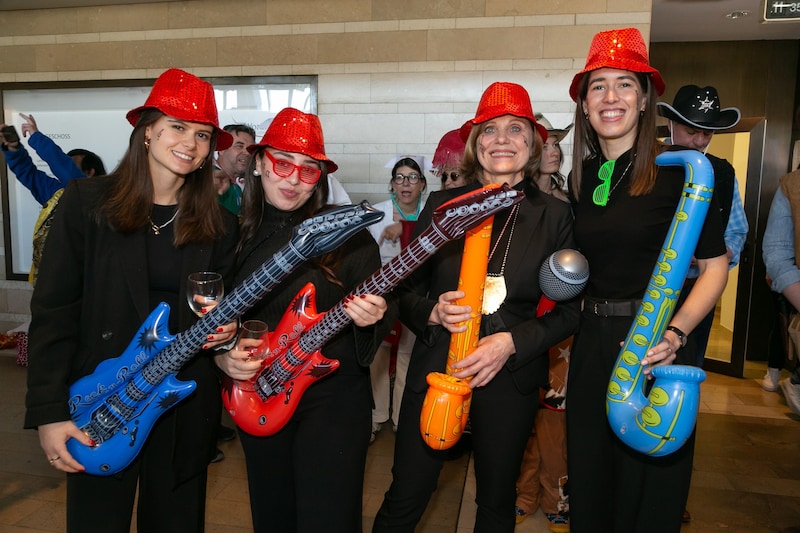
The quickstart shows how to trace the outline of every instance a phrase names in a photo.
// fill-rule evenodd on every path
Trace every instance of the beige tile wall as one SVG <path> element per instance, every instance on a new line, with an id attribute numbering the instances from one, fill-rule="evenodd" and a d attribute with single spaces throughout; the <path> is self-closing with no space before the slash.
<path id="1" fill-rule="evenodd" d="M 482 91 L 489 83 L 500 80 L 518 82 L 529 88 L 535 111 L 543 111 L 556 128 L 570 123 L 574 107 L 566 91 L 573 74 L 582 68 L 591 38 L 599 30 L 635 25 L 648 37 L 650 24 L 650 3 L 637 0 L 575 0 L 568 2 L 533 0 L 226 0 L 196 0 L 168 3 L 0 12 L 0 83 L 54 81 L 153 78 L 169 67 L 180 67 L 204 77 L 309 74 L 318 75 L 318 111 L 324 126 L 328 154 L 341 166 L 337 176 L 354 199 L 385 200 L 388 172 L 383 165 L 398 152 L 431 155 L 441 135 L 473 116 Z M 24 318 L 30 293 L 26 282 L 0 282 L 0 320 Z M 433 189 L 439 188 L 435 180 L 428 180 Z M 570 152 L 569 137 L 564 148 Z"/>

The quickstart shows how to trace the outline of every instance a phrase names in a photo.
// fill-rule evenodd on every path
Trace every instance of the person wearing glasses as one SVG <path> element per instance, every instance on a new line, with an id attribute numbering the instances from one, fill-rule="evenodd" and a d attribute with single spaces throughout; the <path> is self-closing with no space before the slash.
<path id="1" fill-rule="evenodd" d="M 432 163 L 434 168 L 433 174 L 441 179 L 441 189 L 445 190 L 462 186 L 466 184 L 465 174 L 461 172 L 461 162 L 464 154 L 465 144 L 461 138 L 459 130 L 453 130 L 446 133 L 441 139 L 434 154 Z"/>
<path id="2" fill-rule="evenodd" d="M 338 371 L 308 387 L 287 425 L 274 435 L 262 437 L 238 431 L 246 462 L 253 527 L 256 532 L 360 531 L 361 525 L 362 491 L 369 436 L 372 405 L 368 366 L 394 320 L 384 316 L 388 307 L 384 297 L 367 294 L 347 301 L 344 309 L 353 321 L 322 349 L 325 357 L 340 361 Z M 241 282 L 289 241 L 295 225 L 325 209 L 328 192 L 327 174 L 339 168 L 326 156 L 320 118 L 289 107 L 277 114 L 260 142 L 247 148 L 251 154 L 242 201 L 241 237 L 237 247 L 235 283 Z M 315 285 L 318 310 L 330 309 L 381 266 L 378 246 L 367 230 L 362 230 L 333 252 L 305 262 L 243 316 L 242 320 L 259 319 L 274 329 L 297 294 L 309 281 Z M 238 380 L 251 379 L 260 369 L 262 361 L 250 359 L 248 352 L 234 349 L 217 355 L 217 364 L 227 375 Z"/>
<path id="3" fill-rule="evenodd" d="M 427 185 L 423 172 L 425 161 L 422 156 L 404 155 L 394 158 L 386 165 L 391 168 L 389 185 L 390 199 L 377 203 L 374 207 L 383 212 L 385 216 L 381 221 L 370 226 L 369 230 L 379 246 L 383 265 L 399 254 L 402 248 L 402 244 L 408 241 L 422 206 L 422 197 Z M 397 430 L 399 413 L 407 372 L 415 337 L 411 331 L 398 322 L 392 332 L 380 346 L 370 367 L 370 374 L 374 405 L 372 413 L 372 434 L 369 442 L 374 441 L 383 424 L 391 419 L 393 431 Z M 390 385 L 390 362 L 393 351 L 396 357 L 394 387 Z"/>

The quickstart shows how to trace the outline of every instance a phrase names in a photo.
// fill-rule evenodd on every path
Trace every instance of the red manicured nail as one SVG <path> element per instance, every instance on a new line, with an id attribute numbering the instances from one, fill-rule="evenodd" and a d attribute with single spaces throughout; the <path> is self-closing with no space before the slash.
<path id="1" fill-rule="evenodd" d="M 90 440 L 89 446 L 90 445 L 92 447 L 96 447 L 97 445 L 95 441 L 94 440 Z"/>
<path id="2" fill-rule="evenodd" d="M 366 294 L 362 294 L 361 296 L 360 294 L 360 298 L 364 299 L 366 298 Z"/>
<path id="3" fill-rule="evenodd" d="M 211 341 L 215 339 L 214 338 L 213 335 L 208 334 L 210 335 L 207 336 L 207 340 Z"/>
<path id="4" fill-rule="evenodd" d="M 208 312 L 206 308 L 201 308 L 201 312 L 202 314 L 206 314 Z"/>
<path id="5" fill-rule="evenodd" d="M 202 346 L 203 351 L 204 350 L 207 350 L 208 349 L 208 345 L 206 344 Z"/>
<path id="6" fill-rule="evenodd" d="M 223 332 L 223 328 L 221 327 L 219 327 L 215 330 L 219 333 Z"/>

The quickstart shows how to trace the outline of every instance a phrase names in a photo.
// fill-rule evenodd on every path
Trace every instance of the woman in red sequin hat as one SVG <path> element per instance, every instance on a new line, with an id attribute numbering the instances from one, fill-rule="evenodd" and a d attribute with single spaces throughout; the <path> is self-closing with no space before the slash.
<path id="1" fill-rule="evenodd" d="M 656 165 L 655 158 L 661 149 L 656 140 L 656 100 L 665 88 L 659 72 L 650 65 L 643 37 L 635 27 L 601 32 L 594 36 L 584 69 L 571 81 L 570 94 L 576 103 L 573 163 L 570 179 L 570 197 L 575 213 L 575 238 L 592 271 L 585 291 L 581 323 L 571 354 L 568 380 L 567 437 L 570 504 L 570 528 L 572 532 L 677 533 L 680 529 L 691 468 L 693 439 L 672 454 L 657 458 L 631 449 L 618 438 L 608 424 L 606 394 L 617 357 L 643 299 L 683 191 L 686 173 L 682 167 Z M 714 306 L 728 278 L 722 222 L 713 199 L 694 254 L 701 273 L 698 284 L 684 305 L 675 313 L 661 338 L 641 357 L 642 375 L 649 375 L 652 366 L 680 361 L 685 337 Z"/>
<path id="2" fill-rule="evenodd" d="M 247 466 L 251 513 L 255 532 L 284 532 L 361 531 L 362 493 L 367 450 L 371 431 L 371 401 L 369 367 L 376 350 L 394 323 L 394 318 L 382 319 L 388 308 L 385 298 L 367 294 L 347 302 L 345 310 L 353 321 L 322 349 L 326 358 L 340 361 L 339 369 L 307 388 L 287 424 L 272 436 L 254 436 L 239 430 Z M 294 226 L 324 209 L 328 193 L 327 175 L 338 167 L 326 154 L 319 117 L 288 107 L 275 116 L 261 141 L 247 148 L 252 155 L 247 172 L 242 204 L 242 229 L 238 252 L 236 282 L 243 280 L 289 241 Z M 332 308 L 381 266 L 377 243 L 365 228 L 333 252 L 304 263 L 242 317 L 259 320 L 274 328 L 306 283 L 314 283 L 318 310 Z M 251 361 L 247 351 L 233 350 L 217 357 L 220 368 L 235 380 L 250 380 L 261 367 L 261 361 Z"/>
<path id="3" fill-rule="evenodd" d="M 212 85 L 182 70 L 169 69 L 157 79 L 145 104 L 127 113 L 133 128 L 128 149 L 117 168 L 108 176 L 72 181 L 64 192 L 49 233 L 31 303 L 30 345 L 25 427 L 38 429 L 40 443 L 51 466 L 67 473 L 67 530 L 129 533 L 137 495 L 137 529 L 142 532 L 203 531 L 207 467 L 216 449 L 216 433 L 221 413 L 219 383 L 211 351 L 203 349 L 177 373 L 181 381 L 195 380 L 197 387 L 192 396 L 165 413 L 155 424 L 140 452 L 129 466 L 114 476 L 91 476 L 67 450 L 66 441 L 73 438 L 90 447 L 92 440 L 71 421 L 68 387 L 78 379 L 92 374 L 98 364 L 123 353 L 151 311 L 162 301 L 170 304 L 169 330 L 175 333 L 187 329 L 197 318 L 186 303 L 186 277 L 194 271 L 218 271 L 229 283 L 237 234 L 237 218 L 219 207 L 212 179 L 214 149 L 230 145 L 230 135 L 219 128 Z M 230 340 L 236 331 L 232 323 L 211 336 L 205 348 Z M 120 375 L 133 369 L 119 368 Z"/>
<path id="4" fill-rule="evenodd" d="M 548 348 L 572 333 L 578 321 L 579 301 L 559 302 L 553 312 L 541 318 L 536 316 L 536 304 L 542 295 L 538 280 L 539 268 L 548 256 L 560 249 L 573 247 L 571 211 L 568 204 L 539 191 L 533 180 L 537 172 L 547 131 L 536 120 L 527 90 L 519 84 L 498 81 L 485 89 L 474 117 L 463 125 L 459 133 L 466 146 L 461 168 L 468 183 L 463 187 L 431 193 L 414 231 L 419 234 L 430 222 L 433 210 L 451 199 L 489 184 L 505 184 L 525 194 L 523 202 L 494 216 L 485 283 L 475 291 L 483 290 L 482 310 L 460 304 L 466 292 L 458 290 L 464 251 L 464 238 L 446 244 L 399 287 L 401 320 L 417 335 L 409 366 L 395 443 L 392 483 L 374 520 L 373 533 L 414 531 L 435 489 L 449 450 L 433 450 L 420 433 L 420 418 L 428 386 L 426 379 L 430 372 L 446 372 L 451 334 L 463 332 L 471 312 L 481 312 L 480 337 L 476 348 L 453 366 L 453 376 L 470 381 L 472 400 L 469 414 L 476 483 L 474 531 L 498 533 L 514 531 L 515 484 L 520 470 L 520 464 L 537 410 L 539 388 L 548 381 Z"/>

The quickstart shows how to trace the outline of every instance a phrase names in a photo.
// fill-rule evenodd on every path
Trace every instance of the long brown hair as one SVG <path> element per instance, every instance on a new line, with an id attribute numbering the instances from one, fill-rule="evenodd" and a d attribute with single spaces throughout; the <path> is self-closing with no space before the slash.
<path id="1" fill-rule="evenodd" d="M 250 157 L 244 178 L 245 182 L 241 205 L 241 216 L 240 239 L 235 252 L 240 253 L 248 242 L 254 238 L 262 221 L 266 204 L 265 194 L 260 175 L 255 174 L 257 162 L 265 158 L 265 147 L 260 146 Z M 329 193 L 327 163 L 318 159 L 321 171 L 320 177 L 312 194 L 306 202 L 294 212 L 292 219 L 295 225 L 323 210 L 327 205 L 327 199 Z M 337 250 L 310 260 L 320 268 L 326 280 L 342 288 L 343 284 L 334 273 L 342 257 L 344 247 L 340 246 Z"/>
<path id="2" fill-rule="evenodd" d="M 485 128 L 485 122 L 473 126 L 466 142 L 465 148 L 460 170 L 467 184 L 476 181 L 483 183 L 483 168 L 478 160 L 477 153 L 477 146 L 478 138 L 483 132 Z M 533 183 L 533 179 L 537 174 L 541 159 L 543 142 L 541 136 L 530 120 L 525 119 L 530 126 L 533 134 L 533 146 L 530 157 L 523 169 L 524 180 Z"/>
<path id="3" fill-rule="evenodd" d="M 156 109 L 151 108 L 143 110 L 130 137 L 128 149 L 112 175 L 116 177 L 97 213 L 107 220 L 111 228 L 122 233 L 131 233 L 150 225 L 148 221 L 152 210 L 154 192 L 148 158 L 148 150 L 145 144 L 145 129 L 165 114 Z M 216 130 L 212 135 L 209 154 L 201 167 L 185 176 L 184 183 L 178 191 L 178 212 L 175 222 L 175 233 L 174 246 L 179 247 L 189 243 L 212 241 L 223 234 L 223 221 L 212 178 L 213 166 L 213 156 L 217 135 Z"/>
<path id="4" fill-rule="evenodd" d="M 654 188 L 657 171 L 655 159 L 660 150 L 656 135 L 656 94 L 649 74 L 632 72 L 637 78 L 646 97 L 644 110 L 638 115 L 637 134 L 632 153 L 633 165 L 630 192 L 631 196 L 637 196 L 649 193 Z M 580 199 L 580 187 L 584 162 L 595 157 L 603 156 L 597 134 L 583 111 L 583 104 L 587 95 L 589 76 L 587 72 L 580 81 L 574 122 L 575 126 L 571 180 L 572 192 L 576 199 Z"/>

